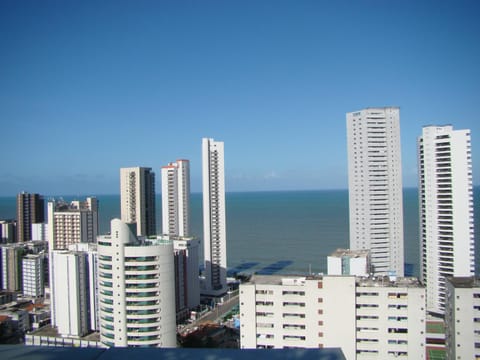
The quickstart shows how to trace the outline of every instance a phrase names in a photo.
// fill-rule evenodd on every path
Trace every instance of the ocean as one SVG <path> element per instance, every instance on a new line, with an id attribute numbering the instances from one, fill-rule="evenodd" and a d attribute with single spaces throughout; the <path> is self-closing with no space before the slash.
<path id="1" fill-rule="evenodd" d="M 227 234 L 227 262 L 230 272 L 294 274 L 327 273 L 327 256 L 338 248 L 348 248 L 349 241 L 348 218 L 348 190 L 317 190 L 313 191 L 233 192 L 226 194 Z M 417 188 L 404 189 L 404 245 L 406 270 L 414 276 L 418 276 L 419 267 L 418 214 L 418 197 Z M 120 217 L 120 195 L 96 195 L 99 200 L 99 225 L 101 234 L 109 233 L 109 223 L 112 218 Z M 191 198 L 191 230 L 193 235 L 203 239 L 202 202 L 202 193 L 192 193 Z M 0 197 L 0 219 L 8 219 L 15 218 L 16 197 Z M 479 230 L 480 210 L 480 187 L 475 187 L 474 193 L 475 213 L 475 228 Z M 161 233 L 161 195 L 157 195 L 156 201 L 157 215 L 157 230 Z M 61 196 L 67 201 L 85 198 L 76 196 Z M 480 251 L 476 251 L 477 275 L 478 273 L 479 256 Z M 53 196 L 45 196 L 46 201 Z M 201 246 L 201 259 L 203 255 Z"/>

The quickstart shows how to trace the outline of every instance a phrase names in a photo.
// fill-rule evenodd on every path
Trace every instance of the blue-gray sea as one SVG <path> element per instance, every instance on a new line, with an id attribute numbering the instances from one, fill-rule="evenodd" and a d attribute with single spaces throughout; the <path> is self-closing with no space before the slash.
<path id="1" fill-rule="evenodd" d="M 348 224 L 348 190 L 317 190 L 313 191 L 233 192 L 226 194 L 227 220 L 227 261 L 229 269 L 233 272 L 260 273 L 326 273 L 327 267 L 326 257 L 338 247 L 348 248 L 349 239 Z M 404 228 L 406 272 L 417 277 L 419 268 L 418 213 L 418 196 L 417 189 L 404 189 Z M 99 199 L 100 207 L 99 213 L 100 231 L 103 235 L 109 231 L 109 223 L 112 218 L 120 217 L 120 195 L 94 195 Z M 203 236 L 202 207 L 202 195 L 194 192 L 191 196 L 191 229 L 193 234 L 202 240 Z M 15 218 L 15 197 L 0 197 L 0 219 Z M 479 230 L 480 210 L 480 187 L 475 187 L 474 194 L 475 228 Z M 161 196 L 157 195 L 156 203 L 157 211 L 157 231 L 161 233 Z M 62 196 L 65 200 L 80 199 L 85 197 Z M 476 251 L 477 275 L 478 269 L 480 251 Z M 47 200 L 53 196 L 44 196 Z M 480 243 L 475 247 L 479 250 Z"/>

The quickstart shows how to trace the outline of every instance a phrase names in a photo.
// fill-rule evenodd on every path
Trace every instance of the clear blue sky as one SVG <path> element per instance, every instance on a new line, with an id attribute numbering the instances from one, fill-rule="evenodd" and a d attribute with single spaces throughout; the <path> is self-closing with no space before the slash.
<path id="1" fill-rule="evenodd" d="M 192 192 L 201 190 L 201 138 L 210 137 L 225 142 L 227 191 L 347 188 L 347 166 L 345 113 L 367 107 L 400 105 L 404 186 L 417 186 L 416 138 L 426 124 L 452 124 L 456 129 L 471 128 L 474 184 L 480 184 L 480 1 L 474 1 L 154 1 L 43 1 L 1 0 L 0 5 L 0 195 L 13 195 L 22 190 L 47 194 L 98 194 L 119 192 L 119 167 L 150 166 L 156 171 L 159 191 L 160 166 L 180 158 L 191 159 Z"/>

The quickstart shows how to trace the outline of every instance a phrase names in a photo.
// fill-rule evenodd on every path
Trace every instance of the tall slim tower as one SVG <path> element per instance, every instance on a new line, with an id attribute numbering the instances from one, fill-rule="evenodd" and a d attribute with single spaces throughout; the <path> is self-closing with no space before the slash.
<path id="1" fill-rule="evenodd" d="M 150 168 L 142 167 L 134 167 L 130 168 L 120 168 L 120 175 L 121 212 L 121 220 L 127 223 L 136 223 L 137 229 L 137 235 L 141 235 L 148 236 L 156 234 L 155 187 L 155 175 Z"/>
<path id="2" fill-rule="evenodd" d="M 178 160 L 174 163 L 170 163 L 161 169 L 162 189 L 162 232 L 165 234 L 181 236 L 190 236 L 189 226 L 190 198 L 190 173 L 188 160 Z"/>
<path id="3" fill-rule="evenodd" d="M 38 194 L 33 194 L 22 192 L 17 195 L 17 242 L 23 242 L 31 240 L 31 225 L 34 223 L 40 223 L 44 222 L 44 200 L 42 196 Z"/>
<path id="4" fill-rule="evenodd" d="M 377 275 L 390 275 L 403 276 L 404 272 L 402 176 L 400 139 L 399 108 L 395 107 L 369 108 L 347 114 L 348 174 L 349 178 L 350 248 L 354 250 L 370 249 L 372 272 Z"/>
<path id="5" fill-rule="evenodd" d="M 436 313 L 444 314 L 445 306 L 446 277 L 474 276 L 474 227 L 472 169 L 470 135 L 470 130 L 455 130 L 450 126 L 427 126 L 423 128 L 422 135 L 418 139 L 419 195 L 420 223 L 420 267 L 420 278 L 426 286 L 427 310 Z"/>
<path id="6" fill-rule="evenodd" d="M 205 278 L 205 289 L 201 292 L 210 295 L 219 295 L 223 293 L 227 290 L 226 277 L 227 261 L 226 256 L 226 229 L 225 196 L 224 153 L 224 143 L 207 138 L 204 138 L 202 142 L 202 163 L 203 185 L 203 204 L 204 236 Z"/>

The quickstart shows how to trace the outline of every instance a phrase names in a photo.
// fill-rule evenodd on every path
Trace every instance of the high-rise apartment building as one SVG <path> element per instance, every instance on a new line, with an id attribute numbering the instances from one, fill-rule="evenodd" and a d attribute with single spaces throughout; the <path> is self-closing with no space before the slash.
<path id="1" fill-rule="evenodd" d="M 11 291 L 22 291 L 22 258 L 25 252 L 24 247 L 20 244 L 9 244 L 0 246 L 0 263 L 1 269 L 0 288 L 4 290 Z"/>
<path id="2" fill-rule="evenodd" d="M 108 346 L 124 347 L 131 346 L 170 347 L 176 347 L 176 330 L 174 272 L 174 255 L 172 242 L 161 237 L 137 237 L 133 230 L 135 225 L 126 223 L 118 219 L 112 219 L 111 224 L 111 235 L 98 236 L 98 278 L 100 341 Z"/>
<path id="3" fill-rule="evenodd" d="M 188 160 L 178 160 L 174 163 L 170 163 L 161 169 L 162 190 L 162 232 L 165 234 L 180 236 L 190 236 L 189 224 L 190 218 L 190 173 Z"/>
<path id="4" fill-rule="evenodd" d="M 56 250 L 50 251 L 49 259 L 50 263 L 51 315 L 51 325 L 56 327 L 59 334 L 70 337 L 81 337 L 96 329 L 96 308 L 91 305 L 95 303 L 96 290 L 94 281 L 95 277 L 94 272 L 96 268 L 94 259 L 96 255 L 94 251 L 89 252 L 72 250 Z"/>
<path id="5" fill-rule="evenodd" d="M 121 207 L 121 220 L 127 223 L 136 223 L 136 234 L 146 236 L 154 235 L 157 233 L 156 228 L 155 188 L 155 175 L 151 168 L 141 167 L 133 167 L 129 168 L 120 168 L 120 185 Z"/>
<path id="6" fill-rule="evenodd" d="M 44 296 L 44 288 L 45 284 L 44 277 L 44 254 L 27 254 L 22 260 L 23 292 L 24 296 L 28 296 L 36 298 Z"/>
<path id="7" fill-rule="evenodd" d="M 340 347 L 347 359 L 383 359 L 396 358 L 421 359 L 425 358 L 425 290 L 415 278 L 397 278 L 397 282 L 391 282 L 388 277 L 363 278 L 351 276 L 306 276 L 254 275 L 249 282 L 240 285 L 240 340 L 241 348 L 307 348 Z"/>
<path id="8" fill-rule="evenodd" d="M 399 107 L 387 107 L 383 108 L 369 108 L 354 112 L 347 113 L 347 135 L 348 157 L 350 247 L 353 250 L 366 249 L 370 251 L 370 258 L 373 273 L 377 275 L 390 275 L 403 276 L 404 272 L 402 175 L 401 167 L 400 124 Z"/>
<path id="9" fill-rule="evenodd" d="M 98 200 L 94 197 L 87 197 L 85 201 L 73 201 L 70 203 L 63 201 L 52 201 L 48 202 L 48 228 L 47 233 L 49 244 L 49 250 L 63 249 L 67 249 L 69 245 L 77 243 L 94 243 L 98 234 Z"/>
<path id="10" fill-rule="evenodd" d="M 418 139 L 420 234 L 420 277 L 427 289 L 427 310 L 434 313 L 444 314 L 445 302 L 446 277 L 456 277 L 473 276 L 475 271 L 474 256 L 474 228 L 472 171 L 470 130 L 453 130 L 453 126 L 427 126 L 423 128 L 422 135 Z"/>
<path id="11" fill-rule="evenodd" d="M 16 241 L 16 221 L 14 220 L 0 220 L 0 243 L 4 244 L 8 243 L 12 243 Z"/>
<path id="12" fill-rule="evenodd" d="M 34 223 L 41 223 L 45 221 L 44 212 L 44 198 L 38 194 L 33 194 L 22 192 L 17 195 L 17 242 L 23 242 L 31 240 L 31 225 Z"/>
<path id="13" fill-rule="evenodd" d="M 472 277 L 449 277 L 446 279 L 445 332 L 447 359 L 480 359 L 480 279 Z"/>
<path id="14" fill-rule="evenodd" d="M 202 168 L 203 190 L 203 213 L 204 235 L 205 280 L 204 288 L 200 291 L 207 295 L 217 296 L 227 291 L 226 274 L 227 270 L 226 243 L 226 220 L 225 197 L 224 153 L 224 143 L 207 138 L 204 138 L 202 142 Z"/>
<path id="15" fill-rule="evenodd" d="M 175 294 L 177 318 L 181 319 L 188 316 L 188 311 L 197 307 L 200 303 L 199 261 L 199 240 L 192 237 L 172 237 L 174 250 L 175 274 Z"/>

